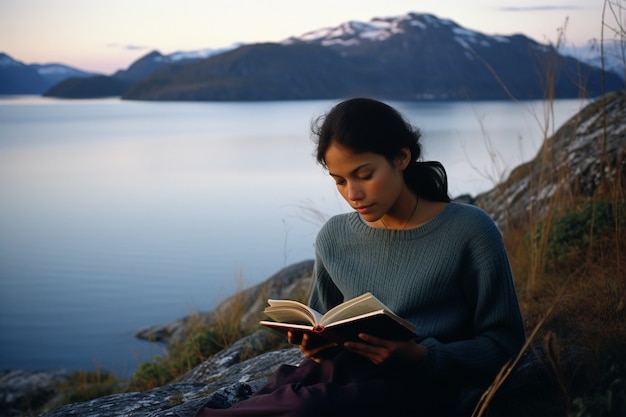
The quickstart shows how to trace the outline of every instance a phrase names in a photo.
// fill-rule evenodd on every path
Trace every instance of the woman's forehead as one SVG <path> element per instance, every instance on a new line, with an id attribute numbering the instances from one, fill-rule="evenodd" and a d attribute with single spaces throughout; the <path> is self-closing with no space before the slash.
<path id="1" fill-rule="evenodd" d="M 331 175 L 333 174 L 340 175 L 353 172 L 368 166 L 375 166 L 382 162 L 386 161 L 383 156 L 372 152 L 356 152 L 351 149 L 341 145 L 334 143 L 330 145 L 325 154 L 325 163 Z"/>

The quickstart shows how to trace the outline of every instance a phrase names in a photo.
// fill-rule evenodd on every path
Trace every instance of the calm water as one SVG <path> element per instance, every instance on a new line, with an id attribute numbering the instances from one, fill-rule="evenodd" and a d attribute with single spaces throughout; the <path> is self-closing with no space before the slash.
<path id="1" fill-rule="evenodd" d="M 326 101 L 239 103 L 143 103 L 114 100 L 64 101 L 34 97 L 0 97 L 0 368 L 48 368 L 89 369 L 99 366 L 126 377 L 140 362 L 162 353 L 161 346 L 133 339 L 133 333 L 142 327 L 165 323 L 199 310 L 209 310 L 241 285 L 247 287 L 262 281 L 286 265 L 313 257 L 313 242 L 323 217 L 348 210 L 330 180 L 314 161 L 308 129 L 311 120 L 334 103 Z M 541 144 L 544 112 L 541 103 L 484 102 L 480 103 L 401 103 L 393 103 L 422 130 L 426 158 L 442 161 L 448 169 L 451 195 L 486 191 L 514 166 L 533 157 Z M 553 111 L 557 127 L 582 107 L 578 100 L 558 101 Z"/>

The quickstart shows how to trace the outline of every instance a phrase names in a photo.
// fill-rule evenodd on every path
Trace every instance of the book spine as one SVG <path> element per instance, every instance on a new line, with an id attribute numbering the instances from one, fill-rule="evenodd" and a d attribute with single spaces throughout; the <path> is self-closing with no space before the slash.
<path id="1" fill-rule="evenodd" d="M 322 325 L 318 325 L 320 324 L 313 326 L 313 332 L 316 333 L 323 333 L 325 329 L 326 328 Z"/>

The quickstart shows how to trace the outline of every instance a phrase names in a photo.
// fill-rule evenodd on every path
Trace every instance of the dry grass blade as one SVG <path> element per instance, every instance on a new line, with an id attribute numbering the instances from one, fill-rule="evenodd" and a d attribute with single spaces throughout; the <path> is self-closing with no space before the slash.
<path id="1" fill-rule="evenodd" d="M 501 369 L 490 386 L 486 390 L 481 397 L 472 414 L 472 417 L 482 417 L 486 412 L 497 391 L 513 371 L 541 328 L 556 306 L 564 293 L 567 286 L 564 285 L 554 301 L 528 337 L 525 343 L 516 357 L 513 361 L 508 361 Z"/>

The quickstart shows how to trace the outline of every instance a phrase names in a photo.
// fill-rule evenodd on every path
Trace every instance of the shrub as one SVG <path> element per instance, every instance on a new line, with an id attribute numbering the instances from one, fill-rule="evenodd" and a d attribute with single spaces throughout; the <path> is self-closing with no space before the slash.
<path id="1" fill-rule="evenodd" d="M 132 376 L 130 383 L 131 389 L 142 390 L 149 389 L 166 384 L 187 372 L 202 362 L 228 346 L 223 343 L 225 336 L 220 327 L 212 324 L 203 324 L 201 319 L 195 316 L 190 318 L 191 324 L 182 342 L 175 342 L 169 345 L 167 351 L 167 356 L 157 356 L 151 361 L 139 364 Z M 243 332 L 234 326 L 229 332 L 229 337 L 235 339 L 229 342 L 231 343 L 243 336 Z"/>
<path id="2" fill-rule="evenodd" d="M 527 244 L 541 242 L 544 233 L 548 233 L 546 252 L 546 269 L 553 269 L 563 266 L 582 255 L 588 254 L 592 259 L 602 251 L 602 244 L 608 231 L 622 228 L 624 224 L 624 204 L 616 205 L 609 201 L 599 200 L 597 201 L 587 201 L 576 207 L 567 209 L 554 217 L 548 225 L 541 223 L 535 227 L 534 232 L 527 237 Z"/>
<path id="3" fill-rule="evenodd" d="M 78 371 L 70 374 L 67 383 L 60 386 L 58 391 L 62 394 L 60 400 L 53 404 L 58 405 L 87 401 L 104 396 L 113 394 L 121 391 L 125 385 L 124 382 L 116 378 L 114 374 L 100 369 L 92 371 Z"/>
<path id="4" fill-rule="evenodd" d="M 585 397 L 576 398 L 573 402 L 571 417 L 614 417 L 626 416 L 626 369 L 617 365 L 613 365 L 607 374 L 603 377 L 598 386 L 593 392 Z"/>
<path id="5" fill-rule="evenodd" d="M 144 390 L 153 388 L 165 384 L 173 379 L 175 375 L 172 371 L 171 365 L 169 361 L 160 356 L 156 356 L 152 361 L 146 362 L 139 364 L 132 376 L 130 383 L 130 389 L 135 390 Z"/>

